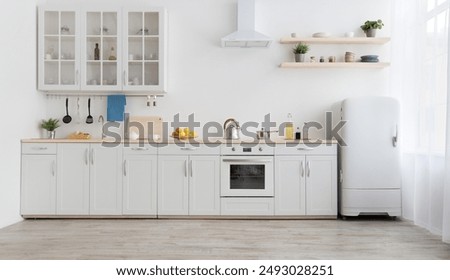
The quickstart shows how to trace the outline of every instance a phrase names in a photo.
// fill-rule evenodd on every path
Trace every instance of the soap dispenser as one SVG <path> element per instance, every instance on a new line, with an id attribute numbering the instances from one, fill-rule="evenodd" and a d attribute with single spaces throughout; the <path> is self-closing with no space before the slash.
<path id="1" fill-rule="evenodd" d="M 288 119 L 286 123 L 285 130 L 285 139 L 288 140 L 294 140 L 294 124 L 293 122 L 291 113 L 290 112 L 287 116 Z"/>

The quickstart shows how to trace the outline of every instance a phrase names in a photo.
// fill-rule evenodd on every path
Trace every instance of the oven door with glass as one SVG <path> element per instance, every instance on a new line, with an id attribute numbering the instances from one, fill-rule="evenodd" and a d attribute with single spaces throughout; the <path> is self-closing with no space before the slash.
<path id="1" fill-rule="evenodd" d="M 274 193 L 274 180 L 273 176 L 274 170 L 273 162 L 274 162 L 273 156 L 222 156 L 221 165 L 221 197 L 273 197 Z"/>

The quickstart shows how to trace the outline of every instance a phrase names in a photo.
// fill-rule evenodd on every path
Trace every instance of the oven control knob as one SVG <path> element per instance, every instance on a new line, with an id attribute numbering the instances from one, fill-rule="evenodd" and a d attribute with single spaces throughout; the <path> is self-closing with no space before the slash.
<path id="1" fill-rule="evenodd" d="M 231 147 L 233 148 L 231 149 L 233 152 L 237 150 L 236 149 L 235 147 Z"/>
<path id="2" fill-rule="evenodd" d="M 259 151 L 262 152 L 263 150 L 263 148 L 261 147 L 259 147 Z"/>

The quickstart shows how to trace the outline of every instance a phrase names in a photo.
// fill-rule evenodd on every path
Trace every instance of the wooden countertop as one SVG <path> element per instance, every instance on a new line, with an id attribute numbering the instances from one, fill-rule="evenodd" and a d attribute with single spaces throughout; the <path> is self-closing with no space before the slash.
<path id="1" fill-rule="evenodd" d="M 168 139 L 162 139 L 157 141 L 149 139 L 133 140 L 122 140 L 118 142 L 123 143 L 137 143 L 166 144 L 184 143 L 197 144 L 219 143 L 224 144 L 242 144 L 249 143 L 253 144 L 257 143 L 262 144 L 298 144 L 307 143 L 311 144 L 315 143 L 330 144 L 336 144 L 339 142 L 335 140 L 310 139 L 308 140 L 287 140 L 281 137 L 271 138 L 270 141 L 263 139 L 244 138 L 237 140 L 228 140 L 223 138 L 217 137 L 212 137 L 204 139 L 202 137 L 198 137 L 193 139 L 179 140 L 171 137 Z M 102 139 L 98 138 L 88 139 L 76 139 L 58 138 L 54 139 L 38 138 L 32 138 L 28 139 L 22 139 L 21 142 L 24 143 L 118 143 L 112 138 L 108 138 Z"/>

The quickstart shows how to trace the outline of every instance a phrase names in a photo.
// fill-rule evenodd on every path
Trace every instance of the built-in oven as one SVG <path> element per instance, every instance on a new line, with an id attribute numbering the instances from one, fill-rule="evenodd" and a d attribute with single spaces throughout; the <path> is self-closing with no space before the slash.
<path id="1" fill-rule="evenodd" d="M 221 197 L 274 197 L 274 163 L 273 148 L 266 145 L 262 145 L 252 146 L 240 144 L 241 145 L 234 145 L 230 147 L 226 146 L 222 148 L 221 165 Z"/>

